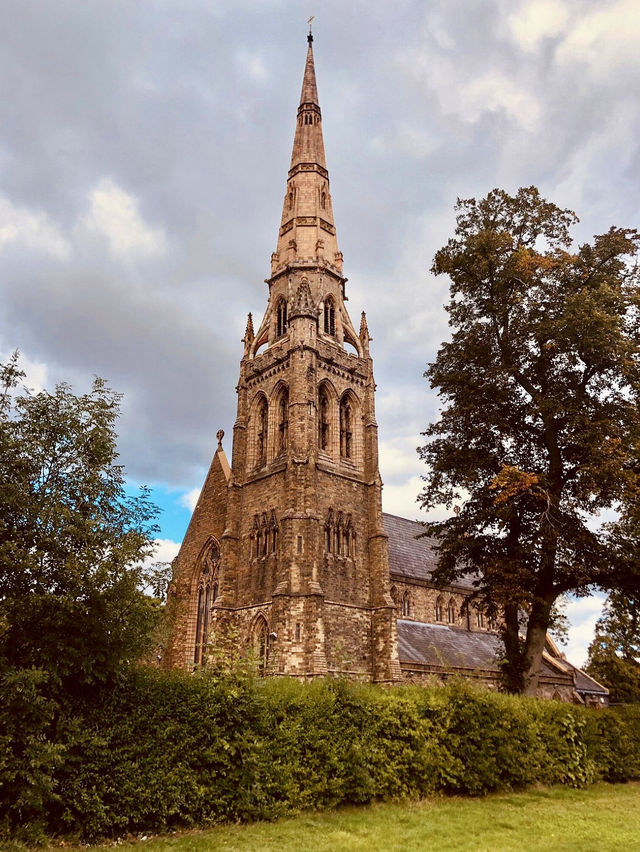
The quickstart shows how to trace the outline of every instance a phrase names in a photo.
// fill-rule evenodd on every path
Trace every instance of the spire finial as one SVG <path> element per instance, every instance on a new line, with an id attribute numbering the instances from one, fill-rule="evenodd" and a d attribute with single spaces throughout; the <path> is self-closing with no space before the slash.
<path id="1" fill-rule="evenodd" d="M 313 42 L 312 25 L 315 16 L 312 15 L 308 20 L 309 30 L 307 38 L 308 43 L 310 44 Z"/>

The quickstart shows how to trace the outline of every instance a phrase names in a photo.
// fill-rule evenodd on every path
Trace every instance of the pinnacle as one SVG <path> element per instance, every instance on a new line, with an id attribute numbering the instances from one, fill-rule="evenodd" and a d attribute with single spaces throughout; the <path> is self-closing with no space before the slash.
<path id="1" fill-rule="evenodd" d="M 367 321 L 365 312 L 362 310 L 361 317 L 361 322 L 359 336 L 362 341 L 368 341 L 371 339 L 369 333 Z"/>
<path id="2" fill-rule="evenodd" d="M 254 332 L 252 314 L 250 311 L 248 315 L 247 322 L 243 342 L 248 343 L 252 342 L 254 338 Z"/>

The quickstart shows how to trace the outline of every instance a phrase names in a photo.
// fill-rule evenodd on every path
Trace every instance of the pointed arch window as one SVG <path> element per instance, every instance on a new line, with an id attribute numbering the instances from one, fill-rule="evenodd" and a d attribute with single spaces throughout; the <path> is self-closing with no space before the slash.
<path id="1" fill-rule="evenodd" d="M 266 463 L 267 453 L 268 425 L 268 406 L 266 398 L 263 397 L 259 403 L 258 412 L 257 456 L 258 458 L 258 465 L 262 466 Z"/>
<path id="2" fill-rule="evenodd" d="M 318 445 L 321 450 L 329 450 L 330 431 L 329 410 L 329 400 L 327 391 L 325 387 L 321 387 L 319 394 L 319 407 L 318 430 Z"/>
<path id="3" fill-rule="evenodd" d="M 438 596 L 435 603 L 435 618 L 436 622 L 443 622 L 443 600 L 441 596 Z"/>
<path id="4" fill-rule="evenodd" d="M 219 569 L 220 555 L 218 543 L 212 540 L 206 547 L 200 561 L 201 566 L 198 584 L 195 639 L 194 656 L 194 664 L 199 665 L 204 662 L 206 653 L 211 611 L 211 607 L 218 595 L 219 585 Z"/>
<path id="5" fill-rule="evenodd" d="M 350 556 L 351 536 L 350 528 L 346 527 L 343 534 L 343 556 Z"/>
<path id="6" fill-rule="evenodd" d="M 326 209 L 326 194 L 324 191 L 321 192 L 320 201 L 322 209 Z"/>
<path id="7" fill-rule="evenodd" d="M 287 303 L 285 299 L 281 298 L 278 302 L 276 311 L 277 323 L 277 337 L 280 337 L 286 334 L 288 326 Z"/>
<path id="8" fill-rule="evenodd" d="M 335 304 L 332 298 L 328 297 L 324 303 L 324 332 L 329 335 L 335 336 Z"/>
<path id="9" fill-rule="evenodd" d="M 288 442 L 288 424 L 289 402 L 289 396 L 288 389 L 284 388 L 280 394 L 278 405 L 278 453 L 282 453 L 286 450 Z"/>
<path id="10" fill-rule="evenodd" d="M 455 601 L 452 597 L 448 602 L 447 617 L 448 623 L 452 624 L 456 623 L 456 608 Z"/>
<path id="11" fill-rule="evenodd" d="M 411 614 L 411 599 L 409 591 L 405 591 L 402 597 L 401 608 L 401 614 L 403 618 L 409 617 Z"/>
<path id="12" fill-rule="evenodd" d="M 268 627 L 267 622 L 264 616 L 260 615 L 255 622 L 252 633 L 252 642 L 257 661 L 259 674 L 262 676 L 266 673 L 269 653 L 268 638 Z"/>
<path id="13" fill-rule="evenodd" d="M 344 397 L 341 402 L 340 407 L 340 452 L 342 457 L 348 459 L 352 459 L 353 455 L 353 411 L 351 402 L 348 397 Z"/>
<path id="14" fill-rule="evenodd" d="M 476 624 L 478 628 L 483 629 L 485 628 L 484 614 L 482 610 L 478 607 L 476 610 Z"/>

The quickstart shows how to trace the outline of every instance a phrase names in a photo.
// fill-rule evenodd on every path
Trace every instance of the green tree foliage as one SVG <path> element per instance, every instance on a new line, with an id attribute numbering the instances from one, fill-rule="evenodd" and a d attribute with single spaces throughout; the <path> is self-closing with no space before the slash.
<path id="1" fill-rule="evenodd" d="M 615 702 L 640 702 L 640 592 L 637 588 L 634 594 L 628 595 L 620 591 L 611 593 L 605 605 L 602 617 L 597 621 L 595 637 L 589 648 L 587 672 L 609 688 L 611 700 Z"/>
<path id="2" fill-rule="evenodd" d="M 574 250 L 569 232 L 576 214 L 546 202 L 532 186 L 512 196 L 497 189 L 483 200 L 459 200 L 456 233 L 436 254 L 432 271 L 451 278 L 451 299 L 447 307 L 453 334 L 425 373 L 443 401 L 442 417 L 428 428 L 420 454 L 430 468 L 420 500 L 425 508 L 464 501 L 460 512 L 447 520 L 429 525 L 429 533 L 441 539 L 438 580 L 449 582 L 474 565 L 479 571 L 479 593 L 490 610 L 503 616 L 507 688 L 535 693 L 547 629 L 556 599 L 565 593 L 586 594 L 594 585 L 611 583 L 610 558 L 602 535 L 593 532 L 587 520 L 601 509 L 614 506 L 638 491 L 638 448 L 640 444 L 640 330 L 637 257 L 639 238 L 634 230 L 615 228 Z M 520 615 L 528 613 L 525 629 Z M 526 629 L 524 644 L 517 636 Z"/>
<path id="3" fill-rule="evenodd" d="M 101 379 L 95 379 L 91 392 L 77 397 L 65 383 L 57 386 L 54 392 L 30 393 L 17 387 L 22 377 L 15 357 L 0 369 L 0 670 L 41 670 L 53 691 L 71 691 L 108 681 L 126 661 L 140 658 L 150 647 L 153 628 L 158 618 L 158 604 L 140 591 L 144 583 L 142 563 L 152 552 L 153 520 L 157 512 L 144 488 L 137 497 L 126 496 L 122 468 L 118 463 L 114 425 L 119 413 L 119 395 L 110 390 Z"/>

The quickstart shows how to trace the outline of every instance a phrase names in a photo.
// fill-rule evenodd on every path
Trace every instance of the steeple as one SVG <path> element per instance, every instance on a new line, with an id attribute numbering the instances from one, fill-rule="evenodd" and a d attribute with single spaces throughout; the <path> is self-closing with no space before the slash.
<path id="1" fill-rule="evenodd" d="M 341 275 L 342 267 L 342 257 L 338 250 L 325 155 L 322 128 L 322 118 L 317 89 L 313 50 L 313 36 L 309 32 L 307 53 L 290 166 L 276 251 L 272 257 L 272 275 L 295 262 L 304 262 L 315 265 L 330 265 Z"/>
<path id="2" fill-rule="evenodd" d="M 306 678 L 334 673 L 380 681 L 399 680 L 395 609 L 390 595 L 387 535 L 383 529 L 373 366 L 365 317 L 357 334 L 345 304 L 345 283 L 333 219 L 314 66 L 312 38 L 310 33 L 277 250 L 273 253 L 266 312 L 255 334 L 252 315 L 248 315 L 238 384 L 231 470 L 226 467 L 220 446 L 175 565 L 176 593 L 184 614 L 172 645 L 186 666 L 206 661 L 207 638 L 215 634 L 252 647 L 262 671 Z"/>

